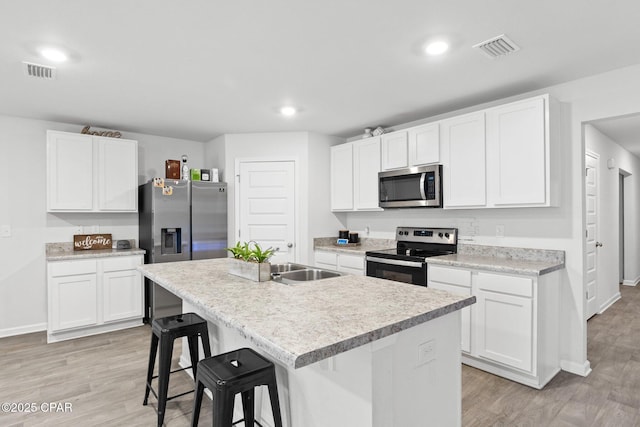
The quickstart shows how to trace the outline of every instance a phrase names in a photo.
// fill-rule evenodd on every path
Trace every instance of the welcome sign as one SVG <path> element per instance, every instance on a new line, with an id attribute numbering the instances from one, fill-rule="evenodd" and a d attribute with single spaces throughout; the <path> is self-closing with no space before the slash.
<path id="1" fill-rule="evenodd" d="M 74 251 L 89 250 L 108 249 L 112 248 L 112 234 L 90 234 L 88 235 L 74 235 Z"/>

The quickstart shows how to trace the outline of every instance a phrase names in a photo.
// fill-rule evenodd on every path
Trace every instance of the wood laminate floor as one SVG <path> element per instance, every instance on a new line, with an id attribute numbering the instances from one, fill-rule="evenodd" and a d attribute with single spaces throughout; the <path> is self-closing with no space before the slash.
<path id="1" fill-rule="evenodd" d="M 47 345 L 45 332 L 0 339 L 0 403 L 35 404 L 38 410 L 34 413 L 0 412 L 0 427 L 43 426 L 152 426 L 156 425 L 155 399 L 151 396 L 149 406 L 142 406 L 150 333 L 148 325 L 126 330 Z M 586 379 L 562 371 L 544 389 L 539 391 L 466 366 L 462 370 L 463 426 L 617 426 L 640 426 L 640 288 L 621 287 L 622 298 L 603 314 L 594 317 L 588 323 L 588 355 L 593 371 Z M 192 393 L 167 403 L 166 427 L 189 426 L 192 408 Z M 184 371 L 171 376 L 170 395 L 192 388 L 191 380 Z M 211 425 L 211 402 L 205 398 L 201 414 L 201 425 Z M 71 404 L 72 412 L 51 412 L 49 403 Z M 180 347 L 177 341 L 173 362 L 176 368 Z"/>

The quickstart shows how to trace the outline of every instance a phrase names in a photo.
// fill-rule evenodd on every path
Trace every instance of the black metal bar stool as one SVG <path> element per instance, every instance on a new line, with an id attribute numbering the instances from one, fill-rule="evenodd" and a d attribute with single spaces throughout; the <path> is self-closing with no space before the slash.
<path id="1" fill-rule="evenodd" d="M 235 395 L 241 392 L 245 427 L 253 426 L 255 421 L 254 408 L 255 386 L 267 385 L 269 393 L 274 422 L 276 427 L 282 427 L 282 424 L 274 364 L 251 349 L 247 348 L 237 350 L 201 360 L 198 365 L 196 381 L 196 391 L 191 426 L 197 427 L 204 389 L 206 387 L 212 392 L 214 405 L 213 412 L 213 427 L 230 427 L 236 423 L 232 421 Z"/>
<path id="2" fill-rule="evenodd" d="M 193 392 L 194 390 L 168 397 L 169 374 L 192 368 L 194 379 L 197 373 L 197 366 L 199 358 L 198 341 L 199 335 L 204 349 L 205 357 L 211 357 L 211 353 L 208 333 L 207 322 L 195 313 L 187 313 L 152 320 L 152 333 L 145 394 L 143 405 L 147 405 L 150 390 L 158 400 L 158 427 L 162 426 L 165 414 L 166 402 L 174 398 Z M 181 337 L 187 337 L 192 366 L 171 371 L 171 364 L 174 340 Z M 155 362 L 158 344 L 160 348 L 158 376 L 153 376 Z M 151 383 L 154 378 L 158 378 L 158 394 L 152 387 Z"/>

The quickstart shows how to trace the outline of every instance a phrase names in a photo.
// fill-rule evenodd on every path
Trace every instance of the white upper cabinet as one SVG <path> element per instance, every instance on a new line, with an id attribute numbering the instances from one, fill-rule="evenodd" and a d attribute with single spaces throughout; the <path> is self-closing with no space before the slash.
<path id="1" fill-rule="evenodd" d="M 440 160 L 440 132 L 439 123 L 431 123 L 424 125 L 417 126 L 402 131 L 398 131 L 382 135 L 382 170 L 389 170 L 409 167 L 433 163 L 438 163 Z"/>
<path id="2" fill-rule="evenodd" d="M 408 129 L 408 144 L 409 166 L 414 166 L 440 162 L 440 128 L 439 123 L 432 123 Z"/>
<path id="3" fill-rule="evenodd" d="M 380 171 L 381 159 L 380 146 L 381 148 L 381 137 L 373 137 L 331 147 L 331 209 L 335 211 L 380 210 L 378 202 L 378 175 Z"/>
<path id="4" fill-rule="evenodd" d="M 399 131 L 382 135 L 382 170 L 388 170 L 408 167 L 408 156 L 407 135 L 407 131 Z"/>
<path id="5" fill-rule="evenodd" d="M 449 119 L 441 122 L 441 133 L 443 152 L 443 188 L 444 198 L 443 203 L 445 208 L 457 208 L 484 207 L 486 203 L 485 124 L 485 112 L 479 112 Z"/>
<path id="6" fill-rule="evenodd" d="M 353 143 L 331 146 L 331 210 L 353 210 L 354 205 L 353 200 Z"/>
<path id="7" fill-rule="evenodd" d="M 509 104 L 488 110 L 486 114 L 487 152 L 488 206 L 493 207 L 526 206 L 548 206 L 550 202 L 548 195 L 550 190 L 549 160 L 549 137 L 545 106 L 549 98 L 545 96 Z"/>
<path id="8" fill-rule="evenodd" d="M 133 141 L 110 138 L 98 138 L 98 187 L 99 191 L 98 204 L 98 209 L 104 211 L 122 211 L 137 210 L 137 168 L 138 164 L 137 157 L 137 143 Z"/>
<path id="9" fill-rule="evenodd" d="M 48 132 L 47 147 L 47 202 L 49 211 L 63 211 L 67 210 L 84 211 L 91 211 L 93 207 L 93 145 L 90 137 L 85 135 L 57 132 Z"/>
<path id="10" fill-rule="evenodd" d="M 49 212 L 137 212 L 137 178 L 138 170 L 137 141 L 53 131 L 47 131 L 47 208 Z"/>
<path id="11" fill-rule="evenodd" d="M 354 208 L 357 210 L 379 210 L 378 177 L 381 162 L 380 141 L 380 137 L 374 137 L 365 139 L 361 141 L 354 142 Z"/>

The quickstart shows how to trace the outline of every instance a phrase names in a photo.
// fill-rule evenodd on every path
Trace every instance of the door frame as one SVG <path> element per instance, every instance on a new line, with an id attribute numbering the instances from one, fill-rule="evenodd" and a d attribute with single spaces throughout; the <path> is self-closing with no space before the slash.
<path id="1" fill-rule="evenodd" d="M 233 192 L 234 202 L 234 214 L 233 218 L 232 233 L 232 238 L 229 242 L 230 247 L 241 239 L 238 237 L 240 220 L 240 206 L 239 177 L 240 167 L 242 163 L 270 162 L 293 162 L 294 166 L 294 223 L 294 250 L 294 261 L 298 263 L 301 258 L 301 250 L 307 245 L 306 236 L 301 233 L 301 196 L 300 191 L 301 185 L 299 161 L 297 156 L 266 156 L 262 157 L 236 157 L 234 164 L 233 182 L 234 186 Z"/>
<path id="2" fill-rule="evenodd" d="M 583 284 L 584 306 L 584 317 L 585 321 L 596 314 L 600 313 L 600 307 L 598 299 L 599 290 L 598 287 L 598 274 L 599 270 L 598 265 L 598 250 L 596 245 L 595 252 L 596 259 L 595 262 L 596 275 L 595 280 L 595 298 L 596 310 L 590 317 L 589 304 L 587 296 L 588 286 L 588 273 L 587 250 L 587 237 L 586 233 L 587 227 L 587 205 L 586 201 L 587 193 L 587 180 L 586 171 L 587 165 L 586 156 L 592 157 L 596 162 L 596 186 L 597 190 L 596 199 L 596 232 L 595 241 L 598 242 L 600 229 L 599 224 L 599 210 L 600 200 L 599 189 L 600 170 L 599 168 L 600 154 L 593 151 L 585 147 L 584 151 L 583 160 L 584 165 L 582 179 L 583 177 L 583 211 L 584 219 L 583 228 L 585 232 L 583 235 L 584 260 L 583 269 Z"/>

